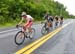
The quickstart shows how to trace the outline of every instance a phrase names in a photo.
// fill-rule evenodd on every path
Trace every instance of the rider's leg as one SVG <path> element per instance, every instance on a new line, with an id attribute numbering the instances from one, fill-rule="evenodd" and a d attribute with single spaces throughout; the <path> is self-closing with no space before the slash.
<path id="1" fill-rule="evenodd" d="M 29 24 L 27 28 L 28 28 L 29 32 L 32 32 L 32 28 L 31 27 L 33 23 L 34 22 L 29 22 Z"/>
<path id="2" fill-rule="evenodd" d="M 29 37 L 31 38 L 34 37 L 30 34 L 32 34 L 32 30 L 31 25 L 32 27 L 33 22 L 29 22 L 28 26 L 27 26 L 29 33 Z"/>
<path id="3" fill-rule="evenodd" d="M 62 21 L 61 19 L 60 24 L 63 24 L 63 20 Z"/>
<path id="4" fill-rule="evenodd" d="M 45 24 L 44 26 L 46 29 L 47 24 L 47 20 L 45 20 Z"/>
<path id="5" fill-rule="evenodd" d="M 49 29 L 51 27 L 51 23 L 50 19 L 47 23 Z"/>
<path id="6" fill-rule="evenodd" d="M 27 31 L 28 22 L 24 24 L 22 32 L 23 31 Z"/>
<path id="7" fill-rule="evenodd" d="M 53 29 L 53 22 L 50 22 L 50 31 L 54 30 Z"/>

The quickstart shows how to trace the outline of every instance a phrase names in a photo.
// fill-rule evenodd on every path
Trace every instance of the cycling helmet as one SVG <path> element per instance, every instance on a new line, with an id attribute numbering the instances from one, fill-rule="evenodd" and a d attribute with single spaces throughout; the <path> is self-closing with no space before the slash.
<path id="1" fill-rule="evenodd" d="M 25 16 L 26 14 L 26 12 L 22 12 L 21 16 Z"/>

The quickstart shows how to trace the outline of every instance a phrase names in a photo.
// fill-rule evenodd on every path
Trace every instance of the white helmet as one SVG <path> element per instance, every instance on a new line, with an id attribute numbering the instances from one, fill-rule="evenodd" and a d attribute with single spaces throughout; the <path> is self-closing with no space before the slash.
<path id="1" fill-rule="evenodd" d="M 22 12 L 21 16 L 27 15 L 26 14 L 26 12 Z"/>

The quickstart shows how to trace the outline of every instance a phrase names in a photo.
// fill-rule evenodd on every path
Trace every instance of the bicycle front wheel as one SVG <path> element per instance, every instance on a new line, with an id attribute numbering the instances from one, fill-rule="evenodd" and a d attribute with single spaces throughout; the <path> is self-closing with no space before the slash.
<path id="1" fill-rule="evenodd" d="M 43 26 L 41 30 L 41 32 L 43 35 L 47 34 L 48 30 L 47 32 L 47 29 Z"/>
<path id="2" fill-rule="evenodd" d="M 24 32 L 20 31 L 16 34 L 15 39 L 15 43 L 18 45 L 24 44 L 23 43 L 25 39 L 25 35 Z"/>

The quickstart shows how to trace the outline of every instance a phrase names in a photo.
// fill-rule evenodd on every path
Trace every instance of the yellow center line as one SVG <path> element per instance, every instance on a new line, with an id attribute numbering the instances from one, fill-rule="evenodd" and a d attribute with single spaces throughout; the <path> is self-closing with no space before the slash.
<path id="1" fill-rule="evenodd" d="M 63 26 L 58 28 L 52 32 L 39 39 L 27 46 L 20 50 L 15 53 L 16 54 L 24 54 L 22 53 L 26 54 L 29 54 L 40 46 L 44 43 L 49 39 L 52 37 L 62 29 L 71 23 L 68 23 Z"/>
<path id="2" fill-rule="evenodd" d="M 44 39 L 48 36 L 52 34 L 52 33 L 56 31 L 56 30 L 52 32 L 41 38 L 37 40 L 29 45 L 28 45 L 22 49 L 16 52 L 15 54 L 21 54 L 22 53 L 31 47 L 39 42 L 43 39 Z"/>
<path id="3" fill-rule="evenodd" d="M 52 37 L 54 36 L 52 35 L 54 35 L 60 31 L 60 28 L 59 30 L 53 33 L 53 34 L 46 38 L 44 40 L 37 44 L 36 45 L 25 52 L 22 54 L 29 54 L 39 47 L 40 46 L 42 45 L 48 40 Z"/>

